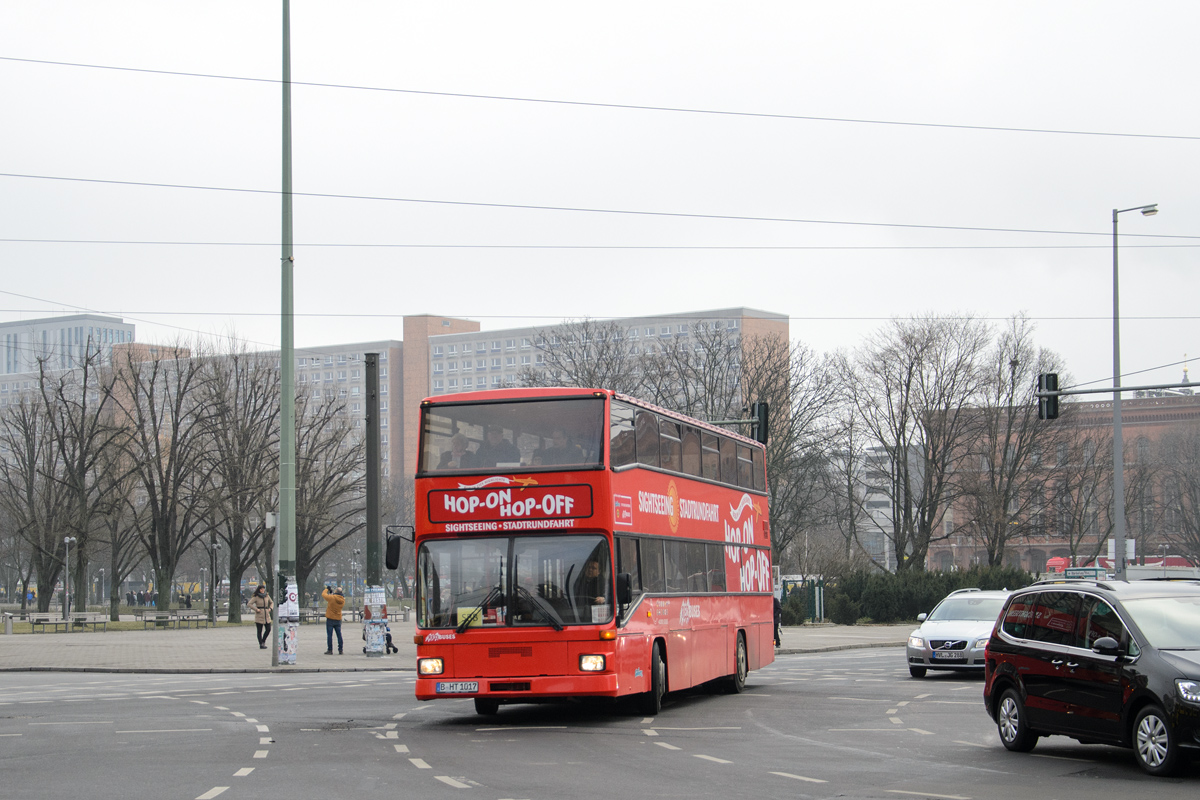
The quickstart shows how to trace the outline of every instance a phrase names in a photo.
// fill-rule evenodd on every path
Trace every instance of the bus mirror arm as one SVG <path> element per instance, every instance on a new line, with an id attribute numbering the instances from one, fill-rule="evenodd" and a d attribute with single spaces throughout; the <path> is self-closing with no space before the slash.
<path id="1" fill-rule="evenodd" d="M 632 581 L 631 574 L 627 572 L 622 572 L 617 574 L 616 578 L 617 582 L 617 595 L 618 603 L 623 606 L 627 606 L 631 604 L 633 600 Z"/>

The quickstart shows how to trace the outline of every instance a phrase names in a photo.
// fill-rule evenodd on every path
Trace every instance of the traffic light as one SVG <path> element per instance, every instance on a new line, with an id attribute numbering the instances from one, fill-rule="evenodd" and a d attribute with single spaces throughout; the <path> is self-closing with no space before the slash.
<path id="1" fill-rule="evenodd" d="M 751 404 L 750 411 L 750 415 L 753 421 L 752 428 L 752 438 L 765 445 L 768 438 L 768 418 L 769 408 L 767 402 L 756 402 Z"/>
<path id="2" fill-rule="evenodd" d="M 1038 415 L 1040 420 L 1051 420 L 1059 418 L 1059 396 L 1038 397 Z M 1038 375 L 1037 389 L 1038 393 L 1058 391 L 1058 373 L 1043 373 Z"/>

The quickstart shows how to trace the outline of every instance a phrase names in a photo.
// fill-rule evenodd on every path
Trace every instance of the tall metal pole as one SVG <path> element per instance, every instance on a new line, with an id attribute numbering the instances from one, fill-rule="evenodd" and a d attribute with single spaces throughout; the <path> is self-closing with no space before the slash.
<path id="1" fill-rule="evenodd" d="M 1114 383 L 1113 404 L 1114 431 L 1113 438 L 1114 481 L 1113 485 L 1114 545 L 1115 579 L 1127 582 L 1125 504 L 1123 438 L 1121 408 L 1121 382 L 1119 316 L 1118 226 L 1118 215 L 1127 211 L 1139 210 L 1144 215 L 1149 216 L 1158 213 L 1156 204 L 1125 209 L 1112 209 L 1113 237 L 1113 379 Z"/>
<path id="2" fill-rule="evenodd" d="M 380 474 L 380 438 L 378 353 L 365 353 L 366 387 L 366 523 L 366 582 L 369 587 L 382 587 L 382 540 L 380 506 L 381 483 Z"/>
<path id="3" fill-rule="evenodd" d="M 1113 511 L 1114 517 L 1114 544 L 1115 576 L 1117 580 L 1127 581 L 1124 486 L 1123 441 L 1121 409 L 1121 384 L 1119 316 L 1118 229 L 1118 209 L 1113 209 L 1112 219 L 1113 231 L 1113 360 L 1114 385 L 1113 404 L 1114 431 L 1113 435 L 1114 491 Z"/>
<path id="4" fill-rule="evenodd" d="M 282 0 L 282 158 L 281 349 L 280 360 L 281 404 L 279 519 L 276 534 L 279 550 L 277 585 L 287 586 L 285 578 L 296 574 L 295 519 L 296 471 L 294 349 L 293 324 L 293 267 L 294 263 L 292 197 L 290 26 L 290 0 Z M 279 605 L 276 601 L 274 608 L 275 631 L 280 632 Z M 273 666 L 279 665 L 279 646 L 271 648 Z"/>

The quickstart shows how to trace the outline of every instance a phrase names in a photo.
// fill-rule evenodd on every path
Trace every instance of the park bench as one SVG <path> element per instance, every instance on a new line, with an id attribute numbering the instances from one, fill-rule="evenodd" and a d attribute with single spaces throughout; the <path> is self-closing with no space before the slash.
<path id="1" fill-rule="evenodd" d="M 140 615 L 144 630 L 152 627 L 157 628 L 172 628 L 176 627 L 176 617 L 173 613 L 167 612 L 157 612 L 149 611 Z"/>
<path id="2" fill-rule="evenodd" d="M 40 614 L 40 615 L 30 615 L 31 630 L 37 633 L 39 628 L 44 633 L 48 627 L 55 632 L 59 630 L 68 631 L 70 622 L 58 616 Z"/>
<path id="3" fill-rule="evenodd" d="M 78 628 L 85 631 L 89 626 L 93 631 L 102 630 L 106 630 L 107 623 L 109 620 L 107 614 L 92 612 L 78 612 L 71 615 L 71 629 Z"/>
<path id="4" fill-rule="evenodd" d="M 203 627 L 207 628 L 209 624 L 207 612 L 195 610 L 181 610 L 176 613 L 176 627 L 188 627 L 193 626 L 197 628 Z"/>

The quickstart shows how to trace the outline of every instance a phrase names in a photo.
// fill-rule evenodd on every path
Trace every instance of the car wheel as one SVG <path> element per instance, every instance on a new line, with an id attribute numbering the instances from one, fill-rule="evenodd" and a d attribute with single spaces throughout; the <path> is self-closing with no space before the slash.
<path id="1" fill-rule="evenodd" d="M 1038 735 L 1029 729 L 1025 716 L 1025 708 L 1016 690 L 1009 688 L 1001 695 L 997 715 L 997 726 L 1000 738 L 1006 749 L 1016 752 L 1027 752 L 1032 750 L 1037 743 Z"/>
<path id="2" fill-rule="evenodd" d="M 1179 750 L 1173 734 L 1167 722 L 1166 715 L 1160 707 L 1152 705 L 1141 710 L 1134 721 L 1133 740 L 1135 755 L 1139 765 L 1144 771 L 1152 775 L 1161 776 L 1173 774 L 1179 762 Z"/>
<path id="3" fill-rule="evenodd" d="M 493 716 L 498 714 L 499 704 L 498 700 L 476 697 L 474 700 L 474 706 L 477 714 L 485 716 Z"/>
<path id="4" fill-rule="evenodd" d="M 915 666 L 910 666 L 909 671 L 912 678 L 924 678 L 928 672 L 925 667 Z"/>

